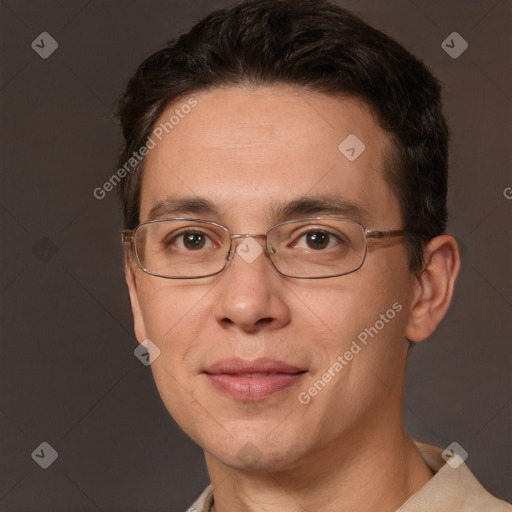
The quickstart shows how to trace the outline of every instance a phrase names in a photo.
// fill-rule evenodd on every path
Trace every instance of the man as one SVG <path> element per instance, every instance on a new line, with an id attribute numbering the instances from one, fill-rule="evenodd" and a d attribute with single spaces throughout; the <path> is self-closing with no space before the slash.
<path id="1" fill-rule="evenodd" d="M 129 165 L 120 187 L 125 217 L 126 273 L 137 339 L 149 349 L 155 381 L 163 401 L 175 421 L 204 451 L 211 485 L 189 510 L 198 512 L 279 511 L 506 511 L 512 507 L 490 496 L 476 480 L 455 450 L 442 460 L 441 449 L 413 442 L 402 429 L 402 401 L 408 347 L 429 337 L 448 310 L 461 260 L 455 240 L 446 233 L 447 129 L 441 110 L 439 84 L 424 65 L 398 44 L 338 6 L 322 0 L 256 0 L 213 13 L 187 33 L 142 63 L 119 104 L 125 144 L 120 163 Z"/>

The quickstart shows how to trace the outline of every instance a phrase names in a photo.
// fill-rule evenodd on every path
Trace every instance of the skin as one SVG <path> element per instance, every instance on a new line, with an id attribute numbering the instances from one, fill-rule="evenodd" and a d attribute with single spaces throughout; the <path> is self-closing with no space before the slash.
<path id="1" fill-rule="evenodd" d="M 433 476 L 402 427 L 402 403 L 408 338 L 419 343 L 433 332 L 449 306 L 460 263 L 456 242 L 446 234 L 431 241 L 425 252 L 425 268 L 418 277 L 410 272 L 406 250 L 401 238 L 370 242 L 364 266 L 352 274 L 331 279 L 301 280 L 278 275 L 265 254 L 248 264 L 237 254 L 221 274 L 207 278 L 181 281 L 163 279 L 143 273 L 127 252 L 126 275 L 132 306 L 138 342 L 148 338 L 162 351 L 151 367 L 163 402 L 180 427 L 204 449 L 208 471 L 213 485 L 216 512 L 261 511 L 291 512 L 308 510 L 393 512 Z M 271 87 L 214 89 L 195 96 L 199 104 L 148 155 L 142 184 L 141 221 L 147 220 L 151 208 L 168 197 L 201 196 L 218 205 L 217 214 L 181 213 L 222 223 L 233 233 L 261 234 L 282 220 L 269 214 L 274 201 L 288 202 L 307 196 L 340 194 L 364 210 L 363 224 L 370 229 L 400 229 L 403 225 L 398 201 L 382 174 L 390 141 L 363 102 L 354 98 L 335 98 L 286 86 Z M 261 357 L 275 358 L 307 370 L 298 384 L 257 402 L 237 401 L 213 388 L 202 371 L 206 365 L 230 356 L 251 360 Z M 375 323 L 395 302 L 404 308 L 305 406 L 297 400 L 299 392 L 308 390 L 365 329 Z M 356 134 L 367 148 L 353 163 L 338 151 L 338 146 L 349 134 Z M 161 117 L 166 120 L 181 102 L 174 103 Z M 251 462 L 239 457 L 240 449 L 253 455 Z"/>

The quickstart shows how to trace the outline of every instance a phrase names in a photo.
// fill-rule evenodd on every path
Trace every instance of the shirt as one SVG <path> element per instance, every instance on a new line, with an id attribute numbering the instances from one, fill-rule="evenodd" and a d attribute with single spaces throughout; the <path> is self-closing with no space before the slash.
<path id="1" fill-rule="evenodd" d="M 394 512 L 512 512 L 512 505 L 498 499 L 494 497 L 484 489 L 461 459 L 446 462 L 441 455 L 443 450 L 437 447 L 414 441 L 425 462 L 435 474 L 432 478 Z M 213 505 L 213 492 L 210 484 L 194 504 L 186 512 L 211 512 Z"/>

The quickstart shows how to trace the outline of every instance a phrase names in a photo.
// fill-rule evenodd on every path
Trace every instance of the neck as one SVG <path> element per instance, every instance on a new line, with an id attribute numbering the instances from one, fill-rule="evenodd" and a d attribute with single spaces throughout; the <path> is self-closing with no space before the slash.
<path id="1" fill-rule="evenodd" d="M 351 512 L 355 510 L 362 512 L 393 512 L 424 485 L 432 476 L 432 472 L 425 463 L 416 447 L 400 428 L 393 437 L 376 432 L 369 436 L 357 432 L 346 436 L 334 446 L 330 445 L 310 456 L 304 458 L 285 471 L 249 473 L 228 468 L 210 455 L 206 457 L 208 469 L 214 491 L 215 512 L 237 512 L 241 510 L 249 512 L 302 512 L 306 510 L 335 510 L 339 512 Z"/>

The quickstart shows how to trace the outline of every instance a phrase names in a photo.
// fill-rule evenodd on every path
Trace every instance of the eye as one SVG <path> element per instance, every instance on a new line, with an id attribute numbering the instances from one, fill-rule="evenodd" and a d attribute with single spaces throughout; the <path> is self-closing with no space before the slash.
<path id="1" fill-rule="evenodd" d="M 203 232 L 189 229 L 178 233 L 173 232 L 163 241 L 166 248 L 174 246 L 178 249 L 189 251 L 197 251 L 206 248 L 210 248 L 213 244 L 209 236 Z"/>
<path id="2" fill-rule="evenodd" d="M 181 238 L 182 243 L 184 247 L 191 250 L 195 250 L 203 248 L 206 244 L 207 238 L 203 233 L 195 232 L 197 233 L 185 233 Z"/>
<path id="3" fill-rule="evenodd" d="M 314 229 L 301 234 L 297 237 L 292 245 L 295 248 L 300 248 L 318 250 L 331 249 L 335 247 L 338 247 L 345 242 L 343 235 L 340 236 L 326 230 Z"/>
<path id="4" fill-rule="evenodd" d="M 329 233 L 323 232 L 310 232 L 305 235 L 305 240 L 308 247 L 315 249 L 323 249 L 329 245 L 330 237 Z"/>

